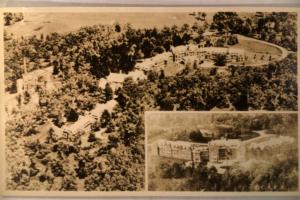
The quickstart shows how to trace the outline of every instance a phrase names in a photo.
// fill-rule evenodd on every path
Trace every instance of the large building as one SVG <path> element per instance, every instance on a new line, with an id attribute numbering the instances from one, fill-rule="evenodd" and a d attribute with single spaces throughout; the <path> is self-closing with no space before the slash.
<path id="1" fill-rule="evenodd" d="M 188 60 L 192 60 L 200 62 L 201 61 L 211 61 L 215 59 L 217 55 L 225 55 L 228 63 L 235 64 L 242 64 L 245 60 L 246 54 L 244 50 L 235 48 L 227 47 L 204 47 L 201 45 L 190 44 L 188 45 L 183 45 L 175 47 L 171 47 L 171 51 L 162 53 L 150 58 L 145 59 L 138 62 L 134 68 L 147 71 L 151 70 L 158 71 L 165 68 L 164 67 L 168 64 L 172 63 L 175 66 L 183 62 L 184 64 Z"/>
<path id="2" fill-rule="evenodd" d="M 225 55 L 228 62 L 232 63 L 236 63 L 244 61 L 245 57 L 245 52 L 243 49 L 239 49 L 228 47 L 202 47 L 198 45 L 197 45 L 189 44 L 191 45 L 181 46 L 171 48 L 172 56 L 173 54 L 173 59 L 175 62 L 179 62 L 183 60 L 184 58 L 189 56 L 193 56 L 200 60 L 211 60 L 215 59 L 217 55 Z"/>
<path id="3" fill-rule="evenodd" d="M 215 166 L 218 170 L 220 172 L 224 171 L 224 168 L 240 163 L 248 159 L 260 157 L 262 159 L 268 158 L 272 152 L 277 153 L 284 150 L 287 146 L 292 144 L 295 141 L 294 138 L 287 136 L 281 136 L 270 134 L 260 133 L 260 136 L 247 140 L 243 141 L 239 139 L 222 139 L 212 140 L 207 143 L 198 143 L 183 141 L 175 141 L 161 140 L 157 141 L 156 145 L 155 154 L 162 157 L 172 158 L 197 163 L 204 161 L 206 161 L 208 166 Z"/>
<path id="4" fill-rule="evenodd" d="M 196 143 L 181 141 L 175 141 L 159 140 L 157 144 L 157 155 L 165 157 L 167 157 L 179 159 L 189 161 L 201 162 L 203 159 L 207 159 L 208 157 L 208 148 L 207 144 L 203 143 Z"/>

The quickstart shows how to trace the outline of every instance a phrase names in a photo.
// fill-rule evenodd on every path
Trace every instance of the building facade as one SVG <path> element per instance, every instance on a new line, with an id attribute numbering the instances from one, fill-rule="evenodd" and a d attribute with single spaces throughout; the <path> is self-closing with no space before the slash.
<path id="1" fill-rule="evenodd" d="M 159 156 L 178 159 L 189 161 L 200 162 L 203 160 L 208 158 L 208 148 L 207 144 L 203 143 L 196 143 L 181 141 L 177 141 L 159 140 L 156 147 L 157 149 L 157 155 Z"/>
<path id="2" fill-rule="evenodd" d="M 220 172 L 224 171 L 225 168 L 233 165 L 238 164 L 249 159 L 256 158 L 267 159 L 272 153 L 280 153 L 280 151 L 284 151 L 285 147 L 292 144 L 295 140 L 294 138 L 287 136 L 279 136 L 272 134 L 260 134 L 260 136 L 247 140 L 243 141 L 239 139 L 222 139 L 212 140 L 207 143 L 197 143 L 182 141 L 175 141 L 161 140 L 157 141 L 156 146 L 156 153 L 158 156 L 177 159 L 188 161 L 195 163 L 199 163 L 205 161 L 208 166 L 215 166 L 218 170 Z"/>
<path id="3" fill-rule="evenodd" d="M 189 44 L 191 45 L 181 46 L 171 48 L 171 52 L 173 56 L 173 61 L 175 62 L 179 62 L 183 60 L 186 57 L 190 56 L 195 57 L 200 60 L 206 61 L 209 60 L 213 60 L 215 59 L 217 55 L 225 55 L 226 57 L 227 62 L 233 63 L 237 63 L 242 62 L 245 60 L 245 52 L 243 49 L 239 49 L 228 47 L 203 47 L 199 45 L 197 45 Z"/>
<path id="4" fill-rule="evenodd" d="M 147 71 L 151 70 L 158 71 L 164 68 L 166 65 L 171 63 L 175 65 L 186 61 L 187 59 L 197 61 L 211 61 L 215 59 L 217 55 L 225 55 L 228 63 L 235 64 L 233 63 L 240 64 L 245 61 L 246 55 L 245 51 L 243 49 L 239 49 L 228 47 L 204 47 L 201 45 L 190 44 L 188 45 L 184 45 L 175 47 L 171 47 L 171 51 L 162 53 L 150 58 L 145 59 L 138 62 L 134 68 Z"/>

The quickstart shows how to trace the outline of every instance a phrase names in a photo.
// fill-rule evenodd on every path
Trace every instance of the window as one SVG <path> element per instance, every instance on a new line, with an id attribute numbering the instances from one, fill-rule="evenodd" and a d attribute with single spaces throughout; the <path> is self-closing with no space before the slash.
<path id="1" fill-rule="evenodd" d="M 220 148 L 219 151 L 219 160 L 227 160 L 227 156 L 226 149 L 224 148 Z"/>
<path id="2" fill-rule="evenodd" d="M 237 157 L 237 151 L 236 149 L 224 148 L 220 148 L 219 151 L 219 160 L 227 160 L 236 159 Z"/>

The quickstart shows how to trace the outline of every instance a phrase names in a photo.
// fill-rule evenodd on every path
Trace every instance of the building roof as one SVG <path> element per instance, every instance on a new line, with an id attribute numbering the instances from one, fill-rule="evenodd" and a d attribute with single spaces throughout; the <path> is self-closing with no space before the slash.
<path id="1" fill-rule="evenodd" d="M 217 128 L 230 129 L 234 127 L 231 125 L 221 124 L 216 125 Z"/>
<path id="2" fill-rule="evenodd" d="M 262 142 L 256 143 L 251 143 L 249 146 L 249 148 L 254 149 L 258 149 L 262 150 L 268 147 L 274 148 L 275 147 L 284 145 L 288 145 L 293 143 L 295 139 L 289 136 L 281 136 L 275 137 L 277 136 L 273 137 L 272 137 L 268 140 Z"/>
<path id="3" fill-rule="evenodd" d="M 134 70 L 136 71 L 132 71 L 128 73 L 128 77 L 132 77 L 135 81 L 139 79 L 146 79 L 146 76 L 144 72 L 142 71 Z"/>
<path id="4" fill-rule="evenodd" d="M 140 63 L 136 64 L 136 68 L 138 69 L 149 70 L 153 68 L 153 66 L 154 66 L 159 63 L 165 60 L 167 60 L 172 56 L 171 52 L 163 52 L 165 53 L 158 54 L 153 57 L 149 58 L 147 58 L 143 60 Z"/>
<path id="5" fill-rule="evenodd" d="M 102 115 L 101 114 L 105 109 L 109 111 L 111 113 L 114 107 L 117 103 L 115 100 L 111 100 L 103 104 L 96 104 L 95 108 L 88 112 L 88 114 L 84 115 L 80 115 L 77 121 L 73 123 L 71 123 L 64 125 L 64 129 L 68 131 L 74 132 L 74 133 L 79 130 L 84 130 L 86 127 L 87 126 L 96 121 L 96 118 L 98 118 Z"/>
<path id="6" fill-rule="evenodd" d="M 130 77 L 132 77 L 134 81 L 138 80 L 139 79 L 145 79 L 146 77 L 146 76 L 143 71 L 135 70 L 136 71 L 131 71 L 131 72 L 127 74 L 121 73 L 111 73 L 105 78 L 100 78 L 98 86 L 103 89 L 104 89 L 107 83 L 111 84 L 111 85 L 112 86 L 113 83 L 117 83 L 120 84 L 124 82 L 125 78 Z"/>
<path id="7" fill-rule="evenodd" d="M 68 124 L 64 126 L 64 130 L 68 131 L 72 131 L 70 132 L 75 133 L 76 131 L 85 129 L 85 127 L 89 125 L 91 123 L 95 121 L 95 118 L 90 115 L 82 116 L 80 115 L 77 121 L 73 123 Z"/>
<path id="8" fill-rule="evenodd" d="M 162 139 L 157 141 L 158 145 L 164 145 L 168 146 L 168 145 L 177 148 L 175 147 L 182 148 L 204 148 L 202 147 L 206 148 L 207 147 L 207 143 L 196 143 L 185 141 L 171 141 Z"/>
<path id="9" fill-rule="evenodd" d="M 127 76 L 126 74 L 120 73 L 110 73 L 106 78 L 107 82 L 112 83 L 110 82 L 122 83 Z"/>
<path id="10" fill-rule="evenodd" d="M 216 32 L 214 31 L 207 31 L 202 34 L 204 36 L 212 36 L 216 35 Z"/>
<path id="11" fill-rule="evenodd" d="M 241 141 L 238 139 L 219 139 L 217 140 L 213 140 L 209 142 L 209 145 L 212 146 L 239 146 L 241 145 Z"/>

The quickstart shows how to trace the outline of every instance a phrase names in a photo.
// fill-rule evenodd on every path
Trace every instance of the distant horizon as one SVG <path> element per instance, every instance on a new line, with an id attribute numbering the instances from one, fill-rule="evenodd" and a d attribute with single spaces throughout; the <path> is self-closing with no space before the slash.
<path id="1" fill-rule="evenodd" d="M 33 35 L 57 33 L 66 33 L 79 30 L 82 27 L 98 25 L 111 25 L 118 23 L 122 25 L 129 24 L 134 28 L 156 28 L 160 29 L 165 26 L 170 27 L 174 25 L 179 26 L 186 24 L 193 25 L 194 23 L 199 21 L 194 18 L 196 17 L 189 14 L 193 12 L 170 12 L 166 13 L 162 12 L 144 12 L 146 13 L 138 12 L 133 13 L 123 12 L 110 13 L 104 12 L 68 13 L 60 12 L 56 13 L 50 12 L 22 12 L 24 15 L 24 20 L 8 26 L 4 26 L 4 30 L 9 34 L 13 34 L 15 38 L 19 38 L 22 36 L 28 37 Z M 206 19 L 207 23 L 211 23 L 213 19 L 213 15 L 217 12 L 206 12 Z M 236 12 L 246 16 L 256 12 Z M 194 10 L 196 13 L 201 11 Z"/>
<path id="2" fill-rule="evenodd" d="M 189 12 L 159 13 L 90 13 L 46 13 L 37 13 L 23 12 L 24 16 L 24 20 L 15 24 L 8 26 L 3 27 L 9 34 L 13 33 L 16 38 L 23 36 L 30 36 L 36 34 L 49 34 L 54 32 L 61 33 L 66 33 L 78 30 L 82 27 L 98 25 L 102 24 L 105 25 L 112 25 L 116 23 L 123 25 L 127 24 L 131 24 L 135 28 L 163 28 L 165 25 L 170 27 L 174 25 L 180 26 L 186 23 L 187 24 L 192 25 L 197 21 L 194 16 L 189 15 Z M 207 20 L 209 20 L 210 16 L 207 16 Z M 35 29 L 40 29 L 36 31 Z M 211 17 L 212 20 L 212 14 Z"/>

